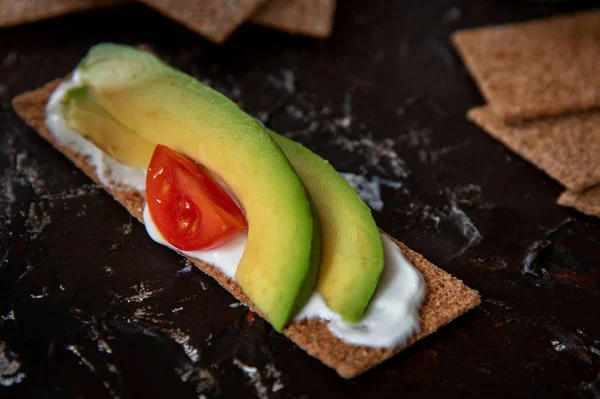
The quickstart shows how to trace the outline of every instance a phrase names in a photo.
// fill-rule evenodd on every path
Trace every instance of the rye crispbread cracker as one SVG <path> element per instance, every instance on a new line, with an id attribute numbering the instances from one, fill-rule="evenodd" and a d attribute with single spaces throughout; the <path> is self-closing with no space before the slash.
<path id="1" fill-rule="evenodd" d="M 495 115 L 487 105 L 470 109 L 466 116 L 489 134 L 504 144 L 513 151 L 527 160 L 569 189 L 575 191 L 581 191 L 600 182 L 600 111 L 589 111 L 523 122 L 519 124 L 508 124 Z"/>
<path id="2" fill-rule="evenodd" d="M 511 121 L 565 113 L 600 106 L 600 9 L 576 14 L 532 21 L 524 23 L 488 27 L 459 31 L 452 36 L 453 42 L 478 86 L 495 114 L 504 120 Z"/>
<path id="3" fill-rule="evenodd" d="M 150 0 L 141 0 L 142 2 L 155 9 L 166 16 L 182 24 L 192 30 L 206 37 L 216 43 L 222 43 L 256 10 L 259 5 L 263 4 L 267 0 Z"/>
<path id="4" fill-rule="evenodd" d="M 480 303 L 480 298 L 478 292 L 469 288 L 461 281 L 435 266 L 420 255 L 392 238 L 401 249 L 406 257 L 422 274 L 427 284 L 428 292 L 420 311 L 421 319 L 421 331 L 410 338 L 407 344 L 393 349 L 380 349 L 346 344 L 329 332 L 325 322 L 318 320 L 311 320 L 292 323 L 282 331 L 287 337 L 310 354 L 337 371 L 341 377 L 350 378 L 358 375 L 391 357 L 416 341 L 430 334 Z M 99 179 L 93 166 L 82 156 L 57 142 L 45 126 L 45 106 L 52 92 L 63 79 L 56 80 L 37 90 L 20 95 L 13 100 L 13 107 L 19 116 L 53 146 L 61 152 L 94 181 L 101 186 L 126 208 L 131 214 L 143 223 L 142 215 L 144 203 L 144 194 L 122 188 L 104 186 Z M 223 274 L 215 267 L 194 259 L 190 259 L 196 266 L 213 278 L 239 300 L 250 307 L 254 311 L 260 314 L 243 292 L 237 283 Z"/>
<path id="5" fill-rule="evenodd" d="M 557 203 L 559 205 L 573 208 L 583 213 L 594 216 L 600 217 L 600 185 L 598 185 L 593 187 L 589 188 L 582 192 L 568 191 L 563 192 L 558 198 Z"/>
<path id="6" fill-rule="evenodd" d="M 107 7 L 126 2 L 129 0 L 15 0 L 0 0 L 0 27 L 12 26 L 54 17 L 70 13 L 101 7 Z"/>
<path id="7" fill-rule="evenodd" d="M 260 7 L 252 16 L 251 21 L 259 24 L 288 32 L 294 34 L 299 34 L 321 38 L 326 38 L 330 36 L 333 24 L 336 2 L 336 0 L 270 0 Z"/>

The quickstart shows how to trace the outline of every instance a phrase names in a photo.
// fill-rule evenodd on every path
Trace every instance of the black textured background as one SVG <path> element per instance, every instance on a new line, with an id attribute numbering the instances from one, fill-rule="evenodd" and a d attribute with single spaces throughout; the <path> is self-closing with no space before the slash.
<path id="1" fill-rule="evenodd" d="M 135 4 L 0 30 L 0 188 L 0 396 L 37 398 L 230 397 L 288 398 L 401 397 L 408 395 L 459 397 L 600 397 L 600 286 L 598 273 L 600 226 L 597 219 L 554 205 L 562 187 L 465 121 L 465 111 L 483 100 L 449 42 L 449 34 L 459 28 L 530 19 L 597 5 L 597 1 L 547 3 L 498 1 L 340 1 L 333 38 L 324 42 L 296 37 L 254 26 L 246 26 L 219 48 L 143 6 Z M 161 57 L 224 92 L 274 129 L 304 143 L 331 161 L 340 171 L 365 175 L 372 182 L 380 181 L 384 209 L 373 214 L 381 227 L 481 293 L 483 305 L 386 363 L 348 382 L 277 334 L 263 320 L 248 321 L 248 311 L 208 277 L 186 267 L 179 256 L 151 242 L 141 224 L 20 121 L 10 107 L 11 97 L 68 73 L 92 44 L 103 41 L 151 44 Z"/>

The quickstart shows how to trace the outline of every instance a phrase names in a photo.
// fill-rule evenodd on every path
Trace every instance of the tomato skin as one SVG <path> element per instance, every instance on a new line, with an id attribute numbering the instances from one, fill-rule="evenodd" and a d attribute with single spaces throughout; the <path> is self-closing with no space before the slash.
<path id="1" fill-rule="evenodd" d="M 248 226 L 244 214 L 229 194 L 192 160 L 164 145 L 157 145 L 151 159 L 146 176 L 146 197 L 149 210 L 156 227 L 167 241 L 177 249 L 188 251 L 210 249 L 223 245 Z"/>

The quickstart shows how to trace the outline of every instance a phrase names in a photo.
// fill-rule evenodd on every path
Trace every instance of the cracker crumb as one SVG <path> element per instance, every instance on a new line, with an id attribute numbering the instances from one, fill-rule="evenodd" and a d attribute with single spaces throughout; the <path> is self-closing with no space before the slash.
<path id="1" fill-rule="evenodd" d="M 19 371 L 22 365 L 15 353 L 10 350 L 5 342 L 0 341 L 0 385 L 7 387 L 21 383 L 25 379 L 26 375 L 25 373 Z"/>
<path id="2" fill-rule="evenodd" d="M 235 358 L 234 357 L 233 362 L 246 376 L 254 387 L 256 391 L 257 396 L 261 399 L 268 399 L 268 390 L 264 383 L 263 383 L 261 374 L 259 370 L 255 367 L 250 366 L 246 364 Z"/>

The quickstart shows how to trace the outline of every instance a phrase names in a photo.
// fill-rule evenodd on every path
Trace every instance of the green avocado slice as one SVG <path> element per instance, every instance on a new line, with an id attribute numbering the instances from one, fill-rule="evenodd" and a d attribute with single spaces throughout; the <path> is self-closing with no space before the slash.
<path id="1" fill-rule="evenodd" d="M 63 99 L 65 114 L 64 116 L 68 127 L 93 143 L 104 152 L 119 162 L 143 171 L 147 169 L 156 144 L 148 141 L 114 119 L 111 115 L 90 99 L 88 87 L 76 87 L 68 91 Z"/>
<path id="2" fill-rule="evenodd" d="M 281 149 L 261 126 L 229 99 L 191 77 L 168 66 L 150 53 L 127 46 L 112 44 L 100 44 L 93 47 L 78 66 L 79 77 L 94 101 L 119 123 L 149 142 L 165 145 L 188 156 L 200 163 L 227 183 L 243 207 L 249 226 L 247 243 L 235 277 L 246 294 L 276 330 L 281 330 L 308 299 L 313 290 L 320 261 L 320 242 L 318 218 L 314 217 L 309 197 L 302 182 Z"/>
<path id="3" fill-rule="evenodd" d="M 322 259 L 317 284 L 317 288 L 330 309 L 340 314 L 345 321 L 356 322 L 361 319 L 377 287 L 384 264 L 384 251 L 380 234 L 369 208 L 351 186 L 327 161 L 300 144 L 270 131 L 271 136 L 284 152 L 303 181 L 317 209 L 321 225 L 322 243 Z"/>
<path id="4" fill-rule="evenodd" d="M 305 147 L 274 132 L 267 131 L 283 151 L 302 180 L 317 209 L 312 208 L 314 222 L 321 220 L 321 228 L 316 228 L 313 237 L 313 257 L 318 258 L 320 252 L 317 247 L 321 242 L 319 231 L 323 236 L 323 256 L 317 286 L 329 307 L 340 314 L 345 321 L 356 322 L 361 318 L 378 284 L 384 261 L 381 238 L 369 209 L 350 185 L 329 163 Z M 155 146 L 117 121 L 90 97 L 90 91 L 85 87 L 70 90 L 65 99 L 66 115 L 70 127 L 86 137 L 121 162 L 144 170 Z M 313 271 L 307 278 L 299 297 L 306 298 L 312 291 L 317 273 Z M 298 300 L 295 310 L 299 310 L 304 302 Z M 310 263 L 319 263 L 318 259 L 313 259 Z"/>

